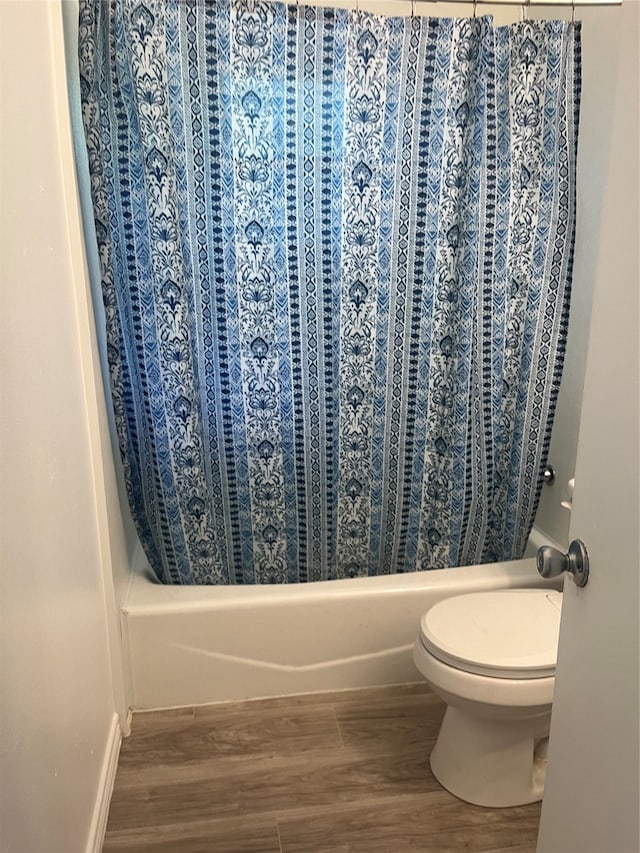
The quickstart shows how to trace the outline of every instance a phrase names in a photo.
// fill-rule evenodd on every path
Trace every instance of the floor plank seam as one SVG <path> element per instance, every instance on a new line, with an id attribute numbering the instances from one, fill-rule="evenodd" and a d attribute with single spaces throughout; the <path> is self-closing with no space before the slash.
<path id="1" fill-rule="evenodd" d="M 441 799 L 444 794 L 448 799 L 451 795 L 441 787 L 436 790 L 418 793 L 383 794 L 370 796 L 365 794 L 352 799 L 314 805 L 302 805 L 297 807 L 268 809 L 263 811 L 251 812 L 251 817 L 262 819 L 274 819 L 279 828 L 281 822 L 294 820 L 303 816 L 312 818 L 360 807 L 375 808 L 402 806 L 432 799 Z M 476 825 L 472 822 L 459 825 L 465 829 L 471 828 Z M 218 818 L 211 821 L 223 821 L 227 818 Z"/>
<path id="2" fill-rule="evenodd" d="M 368 761 L 383 761 L 387 759 L 419 761 L 420 765 L 427 768 L 426 775 L 431 775 L 428 769 L 428 749 L 417 751 L 404 743 L 400 749 L 391 744 L 382 744 L 377 746 L 369 744 L 355 744 L 350 745 L 309 749 L 299 753 L 252 756 L 217 756 L 213 755 L 178 763 L 194 770 L 193 776 L 187 780 L 188 784 L 219 779 L 228 775 L 240 779 L 253 774 L 256 770 L 263 772 L 270 770 L 297 769 L 317 760 L 319 769 L 323 771 L 331 769 L 335 761 L 345 762 L 351 765 L 358 765 Z M 161 781 L 153 778 L 141 783 L 135 774 L 141 770 L 133 766 L 125 766 L 117 781 L 119 791 L 131 791 L 137 788 L 161 788 L 174 785 L 175 780 L 171 777 Z M 167 773 L 172 773 L 173 762 L 154 765 L 163 769 Z M 152 772 L 154 764 L 145 764 L 141 766 L 146 773 Z"/>
<path id="3" fill-rule="evenodd" d="M 335 704 L 332 704 L 331 707 L 333 715 L 337 729 L 340 742 L 340 748 L 345 750 L 346 746 L 342 729 L 338 717 L 337 710 Z"/>
<path id="4" fill-rule="evenodd" d="M 274 821 L 279 830 L 280 822 L 294 820 L 304 816 L 310 818 L 319 817 L 360 807 L 375 808 L 389 808 L 434 800 L 442 800 L 443 796 L 447 799 L 451 796 L 441 787 L 436 790 L 413 793 L 392 793 L 373 795 L 363 794 L 350 799 L 312 805 L 304 805 L 288 808 L 279 807 L 253 811 L 231 817 L 221 816 L 210 818 L 187 818 L 183 821 L 173 821 L 169 823 L 146 823 L 148 830 L 157 830 L 168 827 L 175 830 L 182 826 L 186 827 L 195 822 L 213 825 L 218 824 L 223 825 L 230 820 L 256 819 L 263 821 Z M 106 835 L 115 839 L 135 835 L 140 831 L 138 826 L 121 829 L 109 829 Z M 473 822 L 457 824 L 463 828 L 470 828 L 474 826 Z"/>

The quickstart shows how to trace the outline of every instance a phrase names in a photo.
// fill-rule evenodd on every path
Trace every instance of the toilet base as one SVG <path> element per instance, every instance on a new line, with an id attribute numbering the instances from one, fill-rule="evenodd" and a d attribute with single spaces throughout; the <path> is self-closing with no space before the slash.
<path id="1" fill-rule="evenodd" d="M 431 754 L 430 765 L 436 779 L 455 796 L 472 804 L 488 807 L 507 807 L 536 802 L 542 799 L 546 766 L 546 743 L 550 721 L 550 712 L 539 716 L 510 720 L 479 717 L 448 705 L 436 744 Z"/>

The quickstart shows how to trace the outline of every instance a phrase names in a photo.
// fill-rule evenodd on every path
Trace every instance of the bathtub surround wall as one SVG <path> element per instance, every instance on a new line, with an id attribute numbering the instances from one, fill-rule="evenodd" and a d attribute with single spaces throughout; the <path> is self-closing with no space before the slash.
<path id="1" fill-rule="evenodd" d="M 535 515 L 561 372 L 572 270 L 580 60 L 579 25 L 529 22 L 495 30 L 491 19 L 395 18 L 269 3 L 159 4 L 80 4 L 81 87 L 104 289 L 112 393 L 133 514 L 151 565 L 163 581 L 177 583 L 280 583 L 457 566 L 520 557 Z"/>
<path id="2" fill-rule="evenodd" d="M 614 103 L 615 78 L 619 51 L 619 8 L 606 8 L 581 9 L 583 60 L 582 69 L 583 79 L 577 173 L 577 219 L 574 276 L 567 348 L 560 391 L 548 457 L 556 472 L 554 484 L 543 488 L 535 523 L 536 527 L 567 547 L 570 512 L 560 504 L 567 496 L 568 480 L 574 477 L 592 302 L 600 234 L 602 201 L 606 184 Z M 535 7 L 530 11 L 534 17 L 551 19 L 572 14 L 567 9 Z"/>
<path id="3" fill-rule="evenodd" d="M 99 385 L 106 399 L 106 417 L 115 477 L 115 485 L 110 481 L 107 487 L 110 526 L 117 529 L 113 539 L 123 545 L 125 558 L 114 560 L 114 580 L 117 600 L 121 607 L 126 594 L 130 574 L 139 546 L 139 542 L 128 504 L 111 398 L 110 394 L 104 310 L 100 280 L 100 266 L 94 225 L 86 147 L 82 123 L 80 85 L 78 65 L 78 24 L 79 8 L 77 0 L 62 0 L 62 11 L 67 84 L 74 155 L 75 159 L 82 227 L 82 234 L 87 260 L 91 298 L 91 305 L 95 326 L 101 376 Z M 108 461 L 104 468 L 110 475 L 112 462 Z M 103 445 L 108 450 L 108 443 L 103 435 Z M 103 423 L 103 434 L 106 430 Z"/>

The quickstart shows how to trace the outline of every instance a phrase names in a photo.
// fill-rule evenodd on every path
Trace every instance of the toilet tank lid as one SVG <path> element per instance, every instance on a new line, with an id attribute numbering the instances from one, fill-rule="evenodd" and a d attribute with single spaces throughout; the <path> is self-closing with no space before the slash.
<path id="1" fill-rule="evenodd" d="M 505 677 L 545 677 L 555 672 L 561 611 L 562 594 L 553 590 L 525 589 L 474 593 L 448 598 L 436 604 L 422 616 L 420 630 L 423 644 L 436 657 L 453 666 L 473 672 L 501 674 Z"/>

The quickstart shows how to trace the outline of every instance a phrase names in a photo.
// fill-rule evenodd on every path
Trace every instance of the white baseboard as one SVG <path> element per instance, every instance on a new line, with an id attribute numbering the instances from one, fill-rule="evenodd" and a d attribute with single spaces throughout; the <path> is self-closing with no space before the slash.
<path id="1" fill-rule="evenodd" d="M 127 737 L 131 734 L 132 716 L 133 711 L 129 707 L 124 725 L 124 729 L 122 733 L 123 737 Z"/>
<path id="2" fill-rule="evenodd" d="M 118 715 L 114 713 L 112 718 L 100 776 L 99 785 L 86 847 L 86 853 L 101 853 L 106 829 L 110 802 L 115 780 L 122 737 L 122 733 Z"/>

